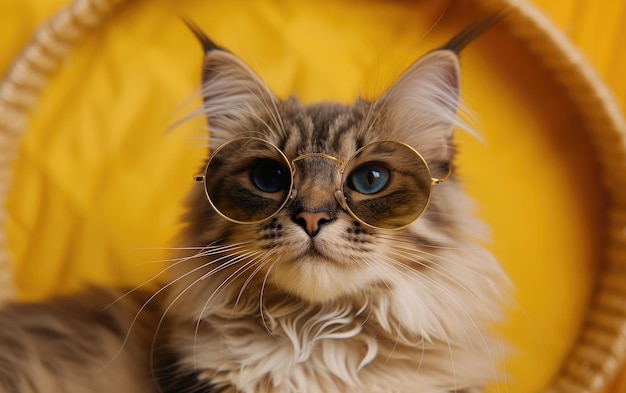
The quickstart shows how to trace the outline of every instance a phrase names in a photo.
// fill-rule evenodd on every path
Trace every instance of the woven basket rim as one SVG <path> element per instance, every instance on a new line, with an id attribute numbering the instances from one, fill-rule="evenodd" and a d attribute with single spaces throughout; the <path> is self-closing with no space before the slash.
<path id="1" fill-rule="evenodd" d="M 608 209 L 608 249 L 597 284 L 597 291 L 587 312 L 587 318 L 580 337 L 546 392 L 580 392 L 599 393 L 608 388 L 624 364 L 626 353 L 626 294 L 622 288 L 626 286 L 626 276 L 617 272 L 626 270 L 626 256 L 623 251 L 626 247 L 626 192 L 626 180 L 617 180 L 606 175 L 602 177 L 612 205 Z M 598 154 L 603 172 L 619 170 L 626 174 L 626 124 L 616 101 L 596 73 L 567 38 L 534 6 L 523 0 L 474 0 L 478 7 L 491 11 L 505 9 L 508 16 L 501 22 L 539 59 L 543 59 L 543 65 L 563 87 L 564 91 L 580 109 L 587 130 Z M 28 115 L 36 109 L 38 97 L 59 65 L 67 56 L 72 46 L 87 36 L 91 30 L 103 24 L 129 0 L 75 0 L 72 4 L 59 12 L 37 31 L 34 37 L 15 60 L 4 80 L 0 81 L 0 158 L 0 204 L 5 205 L 11 178 L 11 166 L 21 140 L 27 129 Z M 10 257 L 4 232 L 0 231 L 0 304 L 15 297 Z M 0 225 L 4 226 L 5 215 L 0 210 Z"/>

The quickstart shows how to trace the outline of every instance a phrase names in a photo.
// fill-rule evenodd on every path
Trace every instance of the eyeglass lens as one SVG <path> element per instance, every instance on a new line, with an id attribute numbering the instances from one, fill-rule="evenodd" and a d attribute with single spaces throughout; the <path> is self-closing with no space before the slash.
<path id="1" fill-rule="evenodd" d="M 431 184 L 431 175 L 427 164 L 417 152 L 408 146 L 401 143 L 390 141 L 383 141 L 368 145 L 358 151 L 352 159 L 347 163 L 342 182 L 343 193 L 346 198 L 346 203 L 352 214 L 370 226 L 388 229 L 396 229 L 410 224 L 420 216 L 429 203 Z"/>
<path id="2" fill-rule="evenodd" d="M 349 211 L 358 221 L 373 227 L 389 229 L 401 228 L 411 223 L 421 215 L 429 203 L 431 187 L 431 174 L 425 161 L 414 149 L 400 142 L 383 141 L 370 144 L 359 150 L 346 164 L 342 177 L 342 190 Z M 268 219 L 282 209 L 289 199 L 293 180 L 290 162 L 282 152 L 272 144 L 256 138 L 241 138 L 225 143 L 213 153 L 206 168 L 205 177 L 206 194 L 213 208 L 226 218 L 239 223 L 254 223 Z"/>
<path id="3" fill-rule="evenodd" d="M 262 221 L 272 216 L 282 208 L 288 199 L 292 184 L 292 178 L 288 160 L 278 148 L 262 140 L 253 138 L 246 138 L 233 140 L 222 145 L 212 156 L 206 168 L 205 177 L 205 183 L 207 196 L 213 207 L 221 214 L 231 220 L 241 223 L 252 223 Z"/>

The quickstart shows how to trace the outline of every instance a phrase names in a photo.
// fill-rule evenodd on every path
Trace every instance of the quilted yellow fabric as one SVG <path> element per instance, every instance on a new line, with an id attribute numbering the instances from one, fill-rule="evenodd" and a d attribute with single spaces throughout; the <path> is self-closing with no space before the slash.
<path id="1" fill-rule="evenodd" d="M 295 92 L 305 102 L 328 99 L 350 102 L 359 94 L 374 97 L 420 55 L 442 44 L 477 13 L 470 7 L 444 1 L 347 1 L 311 0 L 288 2 L 276 0 L 242 0 L 235 2 L 188 0 L 145 0 L 125 5 L 106 26 L 82 40 L 49 84 L 30 123 L 16 163 L 7 213 L 7 228 L 20 298 L 40 299 L 77 290 L 87 282 L 109 285 L 140 285 L 162 270 L 176 232 L 183 198 L 207 151 L 204 124 L 198 117 L 179 125 L 199 104 L 194 98 L 199 83 L 201 50 L 177 16 L 191 16 L 211 37 L 249 62 L 281 97 Z M 575 340 L 589 300 L 598 260 L 602 254 L 603 195 L 591 146 L 583 136 L 573 108 L 543 68 L 515 46 L 515 40 L 497 28 L 476 42 L 462 55 L 464 99 L 470 119 L 483 136 L 484 142 L 462 133 L 458 135 L 459 170 L 471 195 L 479 202 L 476 213 L 492 226 L 493 249 L 515 282 L 518 296 L 501 334 L 518 349 L 507 364 L 509 392 L 535 392 L 548 383 Z M 626 97 L 626 54 L 619 48 L 625 34 L 626 1 L 587 2 L 538 0 L 534 3 L 543 8 L 583 51 L 622 100 Z M 7 69 L 35 28 L 68 2 L 64 0 L 0 0 L 0 71 Z"/>

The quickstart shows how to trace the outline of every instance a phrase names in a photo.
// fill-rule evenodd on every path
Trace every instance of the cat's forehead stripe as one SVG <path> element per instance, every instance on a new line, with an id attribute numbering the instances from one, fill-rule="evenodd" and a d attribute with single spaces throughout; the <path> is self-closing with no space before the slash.
<path id="1" fill-rule="evenodd" d="M 359 110 L 339 104 L 320 104 L 312 106 L 294 109 L 286 111 L 284 121 L 287 133 L 281 135 L 280 140 L 276 141 L 277 146 L 287 154 L 291 156 L 295 156 L 310 153 L 341 154 L 348 148 L 353 152 L 365 143 L 360 131 L 363 127 L 362 123 L 363 115 Z"/>

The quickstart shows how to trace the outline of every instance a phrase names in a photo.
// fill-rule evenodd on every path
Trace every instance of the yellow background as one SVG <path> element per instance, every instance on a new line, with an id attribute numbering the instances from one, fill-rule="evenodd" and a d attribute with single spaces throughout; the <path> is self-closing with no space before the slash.
<path id="1" fill-rule="evenodd" d="M 16 283 L 22 299 L 37 299 L 77 290 L 85 282 L 118 285 L 139 285 L 161 270 L 176 231 L 181 201 L 206 152 L 202 119 L 196 118 L 170 131 L 169 127 L 189 115 L 198 102 L 191 99 L 198 85 L 201 50 L 177 16 L 189 15 L 215 39 L 248 61 L 281 97 L 294 92 L 306 102 L 325 99 L 352 101 L 358 94 L 373 98 L 416 58 L 446 41 L 476 14 L 466 2 L 424 1 L 302 1 L 242 0 L 237 2 L 152 0 L 130 2 L 115 17 L 114 21 L 78 44 L 46 88 L 19 153 L 8 207 L 7 231 L 15 263 Z M 593 153 L 572 108 L 548 73 L 503 30 L 496 28 L 462 53 L 464 101 L 471 111 L 466 115 L 485 138 L 482 142 L 462 133 L 457 138 L 460 171 L 469 192 L 478 202 L 477 214 L 490 224 L 494 241 L 491 247 L 516 283 L 517 297 L 502 333 L 518 350 L 507 364 L 509 392 L 534 392 L 549 382 L 577 336 L 602 254 L 604 201 Z M 542 1 L 534 1 L 581 50 L 616 94 L 623 110 L 626 96 L 625 1 Z M 39 24 L 51 17 L 66 1 L 0 0 L 0 70 L 6 70 Z"/>

